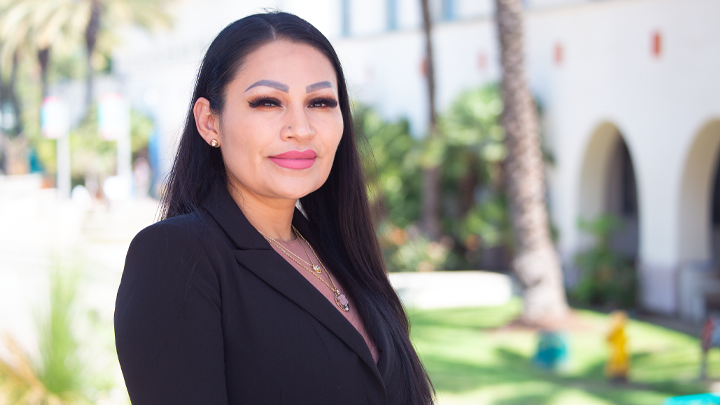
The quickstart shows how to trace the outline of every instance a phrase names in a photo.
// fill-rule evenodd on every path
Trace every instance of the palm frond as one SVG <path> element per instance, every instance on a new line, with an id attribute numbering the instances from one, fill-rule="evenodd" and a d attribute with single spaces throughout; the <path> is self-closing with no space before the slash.
<path id="1" fill-rule="evenodd" d="M 25 405 L 66 405 L 57 395 L 49 392 L 37 376 L 31 360 L 27 353 L 23 350 L 11 336 L 5 335 L 3 338 L 3 346 L 4 350 L 7 354 L 0 357 L 0 405 L 8 404 Z"/>
<path id="2" fill-rule="evenodd" d="M 35 362 L 10 335 L 5 335 L 0 343 L 0 399 L 10 404 L 25 405 L 67 405 L 88 403 L 83 391 L 87 380 L 79 356 L 79 345 L 73 333 L 73 328 L 76 318 L 76 303 L 78 283 L 79 279 L 76 273 L 65 271 L 58 268 L 50 273 L 49 305 L 48 310 L 39 315 L 37 321 L 39 339 L 38 344 L 39 359 Z"/>

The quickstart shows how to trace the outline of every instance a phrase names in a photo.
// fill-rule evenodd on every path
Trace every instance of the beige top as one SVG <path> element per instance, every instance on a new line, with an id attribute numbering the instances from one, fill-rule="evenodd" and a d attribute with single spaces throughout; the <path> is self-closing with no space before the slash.
<path id="1" fill-rule="evenodd" d="M 289 263 L 332 303 L 333 307 L 337 309 L 356 329 L 363 337 L 376 363 L 378 362 L 379 356 L 375 345 L 372 339 L 368 334 L 354 304 L 353 300 L 346 294 L 345 296 L 349 302 L 350 310 L 346 312 L 340 309 L 336 302 L 334 292 L 319 279 L 315 274 L 323 279 L 328 285 L 332 286 L 325 269 L 321 266 L 322 271 L 320 274 L 314 273 L 305 267 L 303 267 L 278 248 L 274 243 L 270 242 L 273 249 Z M 301 263 L 308 262 L 314 265 L 321 265 L 307 244 L 298 237 L 294 241 L 288 242 L 278 240 L 276 241 L 300 258 L 292 257 Z M 335 285 L 339 289 L 341 293 L 345 292 L 343 287 L 339 283 L 337 279 L 330 274 Z"/>

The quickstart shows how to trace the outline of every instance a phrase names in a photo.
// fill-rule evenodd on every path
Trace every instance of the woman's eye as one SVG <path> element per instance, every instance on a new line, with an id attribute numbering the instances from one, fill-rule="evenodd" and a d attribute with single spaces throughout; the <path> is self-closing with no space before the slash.
<path id="1" fill-rule="evenodd" d="M 322 98 L 320 99 L 316 99 L 310 102 L 309 107 L 314 108 L 324 108 L 328 107 L 330 108 L 334 108 L 337 106 L 337 102 L 335 99 L 329 98 Z"/>
<path id="2" fill-rule="evenodd" d="M 277 107 L 281 105 L 280 101 L 278 99 L 262 97 L 260 98 L 253 99 L 247 102 L 251 108 L 264 107 Z"/>

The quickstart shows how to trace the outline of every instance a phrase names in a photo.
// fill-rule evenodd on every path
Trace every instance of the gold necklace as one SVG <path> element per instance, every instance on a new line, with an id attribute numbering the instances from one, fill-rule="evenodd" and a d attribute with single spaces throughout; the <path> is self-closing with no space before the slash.
<path id="1" fill-rule="evenodd" d="M 293 252 L 283 246 L 276 240 L 259 231 L 258 231 L 263 237 L 281 250 L 285 255 L 296 263 L 301 267 L 307 270 L 317 278 L 334 293 L 336 305 L 342 310 L 346 312 L 350 310 L 349 302 L 345 296 L 336 286 L 329 272 L 320 259 L 317 254 L 309 243 L 299 232 L 293 225 L 292 227 L 293 231 L 298 237 L 304 241 L 313 253 L 317 260 L 320 266 L 313 264 L 310 256 L 302 242 L 300 243 L 309 259 L 310 263 L 306 262 Z M 322 269 L 324 269 L 328 279 L 332 285 L 329 284 L 319 275 L 322 274 Z"/>
<path id="2" fill-rule="evenodd" d="M 311 268 L 314 272 L 319 274 L 322 272 L 321 267 L 312 263 L 312 261 L 309 263 L 301 258 L 296 254 L 281 244 L 275 239 L 270 237 L 259 231 L 258 231 L 265 238 L 272 243 L 282 251 L 286 256 L 295 258 L 293 260 L 304 268 Z M 304 245 L 300 243 L 303 247 L 307 255 Z M 299 260 L 304 263 L 300 263 L 296 260 Z"/>

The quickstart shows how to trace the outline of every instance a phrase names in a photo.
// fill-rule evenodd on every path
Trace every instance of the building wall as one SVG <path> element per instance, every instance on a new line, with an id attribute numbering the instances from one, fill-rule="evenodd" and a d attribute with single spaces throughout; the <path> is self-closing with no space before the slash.
<path id="1" fill-rule="evenodd" d="M 680 203 L 689 196 L 682 187 L 697 183 L 696 188 L 708 191 L 716 147 L 706 147 L 707 156 L 692 160 L 703 166 L 704 180 L 694 176 L 683 179 L 688 153 L 704 125 L 720 114 L 719 84 L 715 73 L 720 66 L 720 48 L 709 41 L 720 33 L 717 26 L 707 16 L 718 12 L 719 3 L 710 1 L 610 1 L 539 13 L 528 21 L 530 36 L 535 30 L 550 31 L 555 26 L 555 41 L 562 42 L 566 56 L 564 63 L 549 69 L 546 79 L 552 87 L 545 97 L 558 165 L 553 183 L 554 217 L 561 231 L 561 250 L 568 255 L 576 248 L 579 238 L 575 224 L 577 216 L 593 214 L 590 207 L 581 205 L 583 183 L 588 179 L 580 175 L 589 155 L 595 152 L 589 145 L 601 122 L 610 122 L 617 126 L 624 137 L 634 162 L 638 189 L 640 234 L 640 273 L 644 305 L 654 310 L 671 313 L 677 308 L 676 278 L 678 270 L 688 262 L 709 260 L 709 197 L 706 191 L 702 198 L 706 205 L 695 210 Z M 659 31 L 663 41 L 659 58 L 652 53 L 652 35 Z M 690 212 L 694 212 L 692 224 L 681 219 Z M 531 75 L 533 83 L 539 81 L 535 65 Z M 573 22 L 564 27 L 563 21 Z"/>

